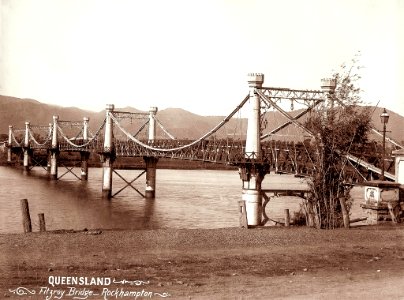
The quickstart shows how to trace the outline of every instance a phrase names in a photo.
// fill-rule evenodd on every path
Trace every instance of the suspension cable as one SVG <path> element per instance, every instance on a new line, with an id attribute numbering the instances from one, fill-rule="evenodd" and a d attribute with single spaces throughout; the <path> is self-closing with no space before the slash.
<path id="1" fill-rule="evenodd" d="M 78 148 L 83 148 L 87 146 L 93 142 L 99 134 L 103 128 L 105 124 L 105 118 L 103 122 L 92 138 L 90 138 L 87 142 L 82 145 L 78 145 L 72 142 L 71 141 L 64 133 L 61 127 L 57 126 L 57 128 L 59 132 L 62 136 L 65 141 L 72 146 Z"/>
<path id="2" fill-rule="evenodd" d="M 34 136 L 32 131 L 33 130 L 29 129 L 30 139 L 38 146 L 43 146 L 48 142 L 51 140 L 51 136 L 52 136 L 51 132 L 48 132 L 48 134 L 43 143 L 39 143 Z"/>
<path id="3" fill-rule="evenodd" d="M 168 149 L 164 149 L 160 148 L 152 147 L 142 142 L 134 137 L 121 126 L 119 122 L 112 113 L 110 113 L 110 117 L 122 132 L 127 135 L 128 138 L 139 145 L 140 145 L 149 150 L 156 151 L 165 152 L 169 152 L 178 151 L 192 146 L 196 144 L 217 132 L 218 128 L 219 129 L 233 117 L 238 111 L 247 101 L 249 99 L 249 95 L 247 95 L 236 108 L 230 114 L 211 130 L 207 133 L 198 139 L 186 145 L 181 146 L 179 147 Z"/>
<path id="4" fill-rule="evenodd" d="M 17 141 L 15 136 L 13 131 L 12 133 L 12 137 L 13 141 L 17 144 L 17 146 L 21 147 L 21 144 L 23 140 L 22 138 L 21 142 L 19 142 Z"/>

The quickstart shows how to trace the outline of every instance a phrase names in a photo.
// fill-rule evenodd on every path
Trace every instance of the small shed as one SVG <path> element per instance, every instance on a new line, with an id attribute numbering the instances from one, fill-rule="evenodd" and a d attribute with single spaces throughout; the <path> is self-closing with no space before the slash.
<path id="1" fill-rule="evenodd" d="M 404 199 L 400 199 L 400 184 L 396 182 L 392 182 L 378 180 L 374 181 L 370 181 L 359 184 L 364 187 L 364 202 L 360 206 L 366 211 L 367 219 L 366 223 L 372 225 L 387 221 L 399 222 L 402 216 L 404 209 Z"/>

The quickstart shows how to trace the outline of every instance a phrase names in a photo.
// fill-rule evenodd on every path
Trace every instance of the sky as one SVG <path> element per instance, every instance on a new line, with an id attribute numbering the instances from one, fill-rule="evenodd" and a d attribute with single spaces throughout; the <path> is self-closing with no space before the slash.
<path id="1" fill-rule="evenodd" d="M 363 68 L 358 71 L 362 78 L 359 83 L 364 101 L 369 104 L 387 108 L 404 116 L 404 89 L 400 87 L 404 82 L 404 0 L 285 0 L 281 1 L 263 0 L 147 0 L 0 0 L 0 94 L 22 98 L 30 98 L 46 103 L 98 111 L 104 110 L 106 105 L 111 103 L 118 107 L 130 106 L 143 110 L 156 105 L 160 110 L 170 107 L 182 108 L 200 115 L 228 115 L 248 93 L 247 73 L 265 73 L 264 86 L 303 89 L 320 89 L 321 79 L 332 75 L 344 63 L 350 63 L 357 53 L 361 53 L 359 63 Z"/>

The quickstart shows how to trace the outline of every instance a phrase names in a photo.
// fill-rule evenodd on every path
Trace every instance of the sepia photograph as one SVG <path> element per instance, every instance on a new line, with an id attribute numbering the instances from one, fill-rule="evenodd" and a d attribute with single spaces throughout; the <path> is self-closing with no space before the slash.
<path id="1" fill-rule="evenodd" d="M 169 0 L 0 0 L 0 299 L 76 300 L 149 299 L 271 299 L 404 299 L 404 90 L 400 88 L 404 82 L 404 0 Z"/>

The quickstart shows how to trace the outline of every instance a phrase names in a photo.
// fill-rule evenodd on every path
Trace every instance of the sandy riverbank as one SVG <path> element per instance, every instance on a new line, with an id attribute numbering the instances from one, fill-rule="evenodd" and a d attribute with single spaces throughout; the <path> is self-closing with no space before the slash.
<path id="1" fill-rule="evenodd" d="M 202 230 L 179 230 L 101 231 L 58 233 L 0 234 L 1 299 L 45 299 L 46 295 L 40 292 L 40 287 L 65 290 L 64 299 L 74 299 L 67 295 L 69 284 L 52 287 L 48 282 L 50 276 L 79 277 L 100 277 L 122 282 L 104 286 L 87 286 L 73 285 L 79 290 L 85 288 L 99 294 L 86 299 L 117 299 L 113 296 L 104 298 L 103 288 L 150 292 L 153 299 L 161 299 L 169 293 L 168 299 L 363 299 L 380 299 L 386 297 L 390 299 L 404 299 L 404 225 L 387 225 L 375 227 L 363 227 L 347 230 L 343 229 L 331 231 L 303 228 L 224 229 Z M 23 286 L 36 294 L 18 296 L 9 291 Z M 136 299 L 128 296 L 119 299 Z"/>

